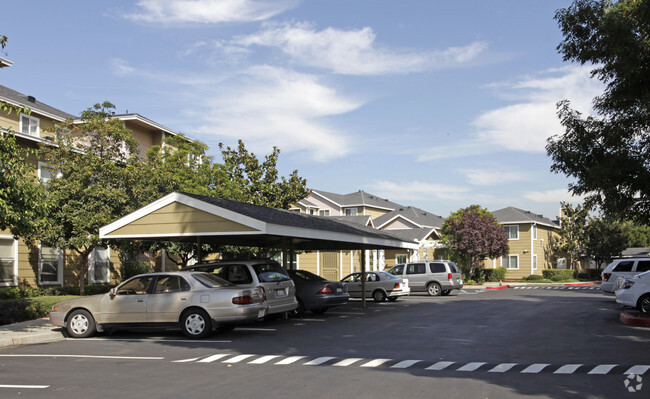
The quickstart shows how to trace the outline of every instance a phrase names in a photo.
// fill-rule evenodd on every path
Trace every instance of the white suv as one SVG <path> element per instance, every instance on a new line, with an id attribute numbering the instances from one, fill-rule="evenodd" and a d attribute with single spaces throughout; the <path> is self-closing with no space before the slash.
<path id="1" fill-rule="evenodd" d="M 264 292 L 269 307 L 268 315 L 294 311 L 298 306 L 295 285 L 285 269 L 278 262 L 268 259 L 247 259 L 245 260 L 231 260 L 192 265 L 181 270 L 186 271 L 202 271 L 212 273 L 238 286 L 247 288 L 258 287 Z"/>
<path id="2" fill-rule="evenodd" d="M 614 293 L 616 290 L 616 282 L 619 277 L 626 279 L 630 279 L 636 275 L 650 270 L 650 257 L 645 257 L 643 258 L 628 258 L 616 259 L 603 270 L 602 275 L 601 291 L 604 293 Z"/>

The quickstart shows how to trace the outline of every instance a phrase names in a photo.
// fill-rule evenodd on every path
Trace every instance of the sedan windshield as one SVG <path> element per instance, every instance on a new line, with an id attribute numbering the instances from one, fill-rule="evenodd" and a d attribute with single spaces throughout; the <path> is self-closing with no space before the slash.
<path id="1" fill-rule="evenodd" d="M 209 288 L 228 287 L 235 285 L 213 274 L 207 273 L 198 273 L 192 275 L 196 281 Z"/>

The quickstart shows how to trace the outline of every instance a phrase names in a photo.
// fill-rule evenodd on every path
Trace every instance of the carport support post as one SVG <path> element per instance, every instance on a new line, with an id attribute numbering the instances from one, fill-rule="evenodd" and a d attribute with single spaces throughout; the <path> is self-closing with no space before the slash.
<path id="1" fill-rule="evenodd" d="M 366 303 L 366 299 L 365 295 L 366 291 L 366 281 L 365 276 L 366 268 L 365 264 L 366 258 L 366 253 L 365 249 L 363 249 L 359 252 L 361 252 L 361 290 L 362 308 L 366 308 L 367 307 Z"/>
<path id="2" fill-rule="evenodd" d="M 197 263 L 202 263 L 203 259 L 202 249 L 201 240 L 201 236 L 197 237 Z"/>

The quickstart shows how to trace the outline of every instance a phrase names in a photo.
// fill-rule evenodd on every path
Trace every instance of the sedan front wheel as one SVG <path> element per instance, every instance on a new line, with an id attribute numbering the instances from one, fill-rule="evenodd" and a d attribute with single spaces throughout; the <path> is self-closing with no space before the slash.
<path id="1" fill-rule="evenodd" d="M 642 297 L 639 301 L 638 309 L 643 313 L 650 313 L 650 295 L 645 295 L 647 296 Z"/>
<path id="2" fill-rule="evenodd" d="M 87 310 L 79 309 L 72 312 L 68 318 L 66 326 L 67 330 L 71 337 L 76 338 L 86 338 L 92 336 L 96 331 L 96 327 L 94 319 L 91 314 Z"/>

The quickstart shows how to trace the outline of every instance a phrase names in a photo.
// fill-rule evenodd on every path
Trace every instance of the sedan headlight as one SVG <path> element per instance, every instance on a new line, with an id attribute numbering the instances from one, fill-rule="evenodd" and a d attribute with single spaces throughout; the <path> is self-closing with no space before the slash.
<path id="1" fill-rule="evenodd" d="M 634 281 L 628 280 L 626 279 L 622 281 L 621 288 L 624 289 L 628 289 L 632 287 L 635 284 Z"/>

